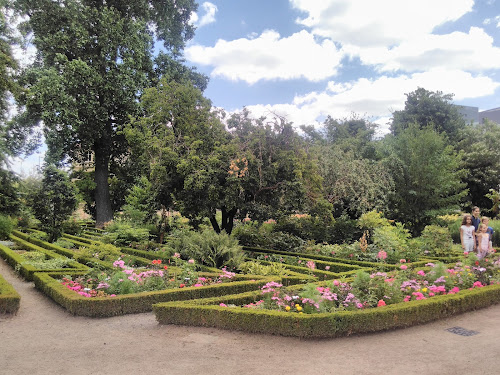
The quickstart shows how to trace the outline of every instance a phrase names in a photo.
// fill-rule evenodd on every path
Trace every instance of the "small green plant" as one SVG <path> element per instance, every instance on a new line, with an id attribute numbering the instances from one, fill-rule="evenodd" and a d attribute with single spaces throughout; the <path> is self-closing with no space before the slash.
<path id="1" fill-rule="evenodd" d="M 82 256 L 89 258 L 94 258 L 106 261 L 115 261 L 122 256 L 120 249 L 110 244 L 93 244 L 88 246 L 80 248 L 79 253 Z"/>

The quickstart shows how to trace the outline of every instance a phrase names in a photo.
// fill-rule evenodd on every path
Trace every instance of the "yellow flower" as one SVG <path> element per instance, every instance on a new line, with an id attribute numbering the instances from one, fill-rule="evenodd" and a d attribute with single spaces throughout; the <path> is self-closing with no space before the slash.
<path id="1" fill-rule="evenodd" d="M 424 292 L 424 293 L 428 291 L 428 289 L 426 288 L 422 288 L 422 292 Z"/>
<path id="2" fill-rule="evenodd" d="M 299 312 L 299 314 L 303 314 L 303 312 Z"/>
<path id="3" fill-rule="evenodd" d="M 297 311 L 299 311 L 299 313 L 302 309 L 302 307 L 301 306 L 297 304 L 295 307 L 296 307 Z"/>
<path id="4" fill-rule="evenodd" d="M 286 306 L 285 309 L 286 311 L 290 311 L 291 307 L 290 309 L 290 306 Z"/>

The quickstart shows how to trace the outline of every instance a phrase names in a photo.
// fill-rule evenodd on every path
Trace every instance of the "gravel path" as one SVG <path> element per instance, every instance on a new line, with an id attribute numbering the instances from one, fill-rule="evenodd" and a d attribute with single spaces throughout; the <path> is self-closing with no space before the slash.
<path id="1" fill-rule="evenodd" d="M 257 335 L 206 328 L 158 325 L 152 313 L 97 319 L 73 316 L 36 290 L 33 284 L 21 280 L 4 261 L 0 259 L 0 274 L 15 287 L 21 295 L 21 308 L 16 316 L 0 315 L 0 375 L 77 374 L 138 374 L 142 373 L 173 374 L 359 374 L 500 374 L 498 355 L 500 348 L 500 305 L 425 325 L 401 330 L 337 339 L 307 340 L 266 335 Z M 472 336 L 463 336 L 446 331 L 454 326 L 479 332 Z"/>

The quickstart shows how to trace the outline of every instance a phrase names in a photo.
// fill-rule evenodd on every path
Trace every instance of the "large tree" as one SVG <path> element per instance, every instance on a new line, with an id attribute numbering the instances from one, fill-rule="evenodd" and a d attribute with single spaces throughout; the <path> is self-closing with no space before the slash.
<path id="1" fill-rule="evenodd" d="M 444 94 L 440 91 L 433 92 L 420 87 L 413 92 L 406 94 L 405 109 L 394 112 L 391 125 L 391 130 L 394 135 L 397 135 L 406 129 L 417 124 L 422 129 L 427 127 L 431 127 L 437 132 L 447 136 L 449 140 L 454 143 L 458 141 L 460 132 L 465 125 L 465 121 L 458 111 L 458 107 L 452 104 L 453 94 Z"/>
<path id="2" fill-rule="evenodd" d="M 475 125 L 467 126 L 462 135 L 462 141 L 458 144 L 458 148 L 463 151 L 464 167 L 469 171 L 467 175 L 464 179 L 469 191 L 468 198 L 472 206 L 477 206 L 483 208 L 489 208 L 492 202 L 485 195 L 490 193 L 490 189 L 498 190 L 500 186 L 500 125 L 487 120 L 484 123 Z"/>
<path id="3" fill-rule="evenodd" d="M 462 179 L 466 172 L 461 166 L 461 156 L 455 152 L 452 146 L 447 145 L 445 136 L 438 133 L 430 127 L 420 129 L 419 125 L 415 124 L 403 130 L 396 136 L 388 135 L 385 139 L 385 149 L 388 154 L 385 161 L 395 184 L 395 193 L 388 203 L 392 218 L 404 223 L 411 229 L 414 234 L 419 234 L 432 218 L 439 214 L 449 213 L 459 209 L 462 200 L 467 193 Z"/>
<path id="4" fill-rule="evenodd" d="M 38 60 L 24 76 L 24 83 L 29 91 L 22 102 L 29 109 L 24 115 L 43 121 L 49 161 L 60 161 L 66 156 L 78 160 L 89 151 L 94 152 L 96 224 L 101 225 L 113 217 L 108 181 L 110 160 L 117 159 L 127 151 L 127 145 L 120 131 L 130 115 L 137 114 L 139 96 L 145 87 L 163 73 L 163 67 L 174 66 L 185 41 L 193 37 L 193 26 L 189 23 L 190 15 L 196 8 L 195 0 L 59 0 L 16 0 L 19 9 L 29 16 L 26 27 L 34 32 L 33 42 L 38 51 Z M 153 41 L 162 41 L 171 60 L 164 58 L 155 68 L 153 64 Z"/>
<path id="5" fill-rule="evenodd" d="M 221 121 L 218 113 L 212 110 L 210 101 L 204 98 L 201 92 L 188 82 L 183 84 L 163 79 L 157 87 L 146 91 L 142 99 L 144 115 L 133 120 L 125 132 L 134 150 L 134 160 L 141 162 L 145 171 L 150 168 L 150 177 L 160 203 L 167 207 L 173 207 L 196 223 L 205 217 L 209 218 L 215 231 L 231 233 L 234 218 L 239 214 L 261 220 L 293 212 L 302 208 L 308 198 L 316 198 L 318 194 L 319 179 L 313 163 L 302 148 L 301 140 L 290 125 L 280 120 L 265 123 L 264 119 L 257 120 L 250 118 L 248 111 L 234 114 L 226 121 L 229 132 Z M 221 212 L 223 218 L 219 223 L 216 219 L 217 210 Z"/>

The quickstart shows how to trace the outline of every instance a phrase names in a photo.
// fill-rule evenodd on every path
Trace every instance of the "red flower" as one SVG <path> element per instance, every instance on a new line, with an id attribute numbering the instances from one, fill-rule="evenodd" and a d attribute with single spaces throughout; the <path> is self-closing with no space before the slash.
<path id="1" fill-rule="evenodd" d="M 378 307 L 385 306 L 386 306 L 386 304 L 384 300 L 379 300 L 377 305 Z"/>
<path id="2" fill-rule="evenodd" d="M 158 263 L 160 265 L 162 262 L 161 258 L 160 260 L 159 258 L 157 261 L 157 265 Z"/>
<path id="3" fill-rule="evenodd" d="M 180 284 L 179 287 L 181 288 L 185 287 L 185 284 Z"/>
<path id="4" fill-rule="evenodd" d="M 475 264 L 477 267 L 479 265 L 479 261 L 476 261 Z"/>
<path id="5" fill-rule="evenodd" d="M 164 268 L 166 271 L 168 268 L 168 266 L 165 265 Z"/>

